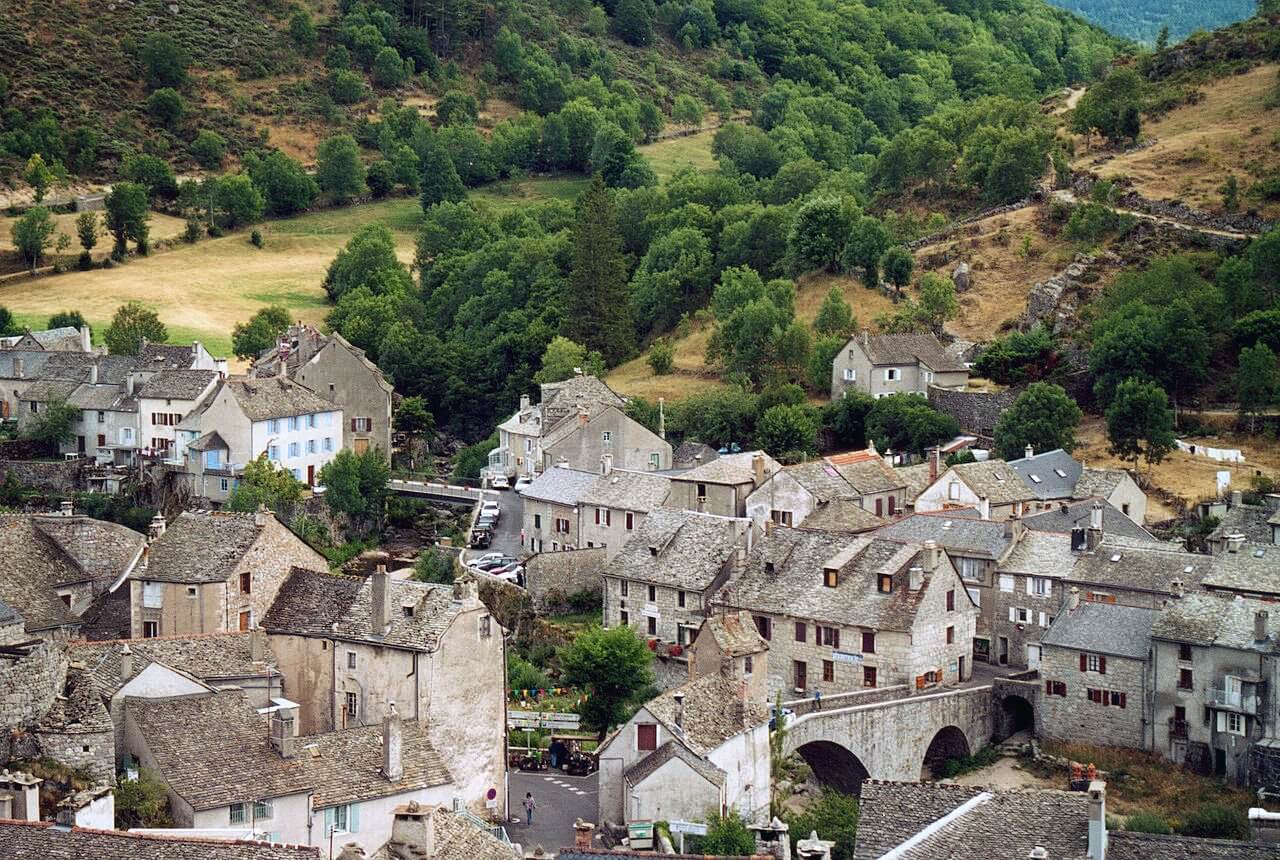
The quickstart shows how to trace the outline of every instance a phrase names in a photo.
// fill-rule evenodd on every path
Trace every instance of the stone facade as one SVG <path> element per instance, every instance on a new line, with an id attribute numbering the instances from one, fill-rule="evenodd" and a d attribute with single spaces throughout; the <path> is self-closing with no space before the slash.
<path id="1" fill-rule="evenodd" d="M 722 567 L 718 576 L 702 591 L 680 589 L 612 576 L 604 576 L 604 624 L 606 628 L 629 624 L 640 635 L 683 646 L 690 644 L 706 616 L 712 597 L 729 578 L 734 569 L 737 557 L 731 557 Z"/>
<path id="2" fill-rule="evenodd" d="M 1040 669 L 1043 691 L 1037 716 L 1041 719 L 1040 734 L 1046 737 L 1098 745 L 1145 748 L 1145 728 L 1151 716 L 1146 693 L 1149 673 L 1149 661 L 1094 653 L 1044 644 Z M 1111 704 L 1116 694 L 1123 695 L 1122 705 Z M 1106 694 L 1101 701 L 1097 700 L 1098 691 Z M 1081 670 L 1082 658 L 1087 669 Z"/>
<path id="3" fill-rule="evenodd" d="M 84 488 L 83 471 L 88 460 L 80 459 L 68 461 L 30 461 L 12 460 L 0 461 L 0 481 L 7 480 L 11 474 L 23 486 L 52 492 L 69 492 Z"/>
<path id="4" fill-rule="evenodd" d="M 559 503 L 526 497 L 523 504 L 523 517 L 522 530 L 525 536 L 522 547 L 533 553 L 546 553 L 587 547 L 581 531 L 577 505 Z"/>
<path id="5" fill-rule="evenodd" d="M 59 635 L 42 639 L 30 649 L 25 657 L 0 660 L 0 726 L 22 726 L 38 720 L 50 709 L 58 692 L 62 687 L 68 665 L 68 658 L 64 640 Z M 20 619 L 16 622 L 0 626 L 0 644 L 14 644 L 28 639 Z"/>
<path id="6" fill-rule="evenodd" d="M 1054 619 L 1063 599 L 1062 580 L 1052 576 L 1033 576 L 995 571 L 992 589 L 988 590 L 991 629 L 990 662 L 997 665 L 1024 668 L 1035 668 L 1041 657 L 1040 641 Z"/>
<path id="7" fill-rule="evenodd" d="M 955 418 L 963 431 L 974 433 L 984 437 L 990 437 L 1001 414 L 1009 408 L 1020 393 L 1021 389 L 1009 389 L 1004 391 L 992 392 L 945 388 L 931 385 L 926 391 L 930 405 L 936 409 Z"/>
<path id="8" fill-rule="evenodd" d="M 567 599 L 580 592 L 591 591 L 600 597 L 602 589 L 601 576 L 606 563 L 606 550 L 599 547 L 555 553 L 539 553 L 525 560 L 525 586 L 536 608 L 545 609 L 552 606 L 562 606 Z"/>

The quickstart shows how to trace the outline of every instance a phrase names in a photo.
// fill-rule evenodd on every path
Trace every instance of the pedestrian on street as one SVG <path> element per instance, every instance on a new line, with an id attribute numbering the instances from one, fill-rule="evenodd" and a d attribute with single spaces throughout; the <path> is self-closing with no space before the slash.
<path id="1" fill-rule="evenodd" d="M 526 532 L 523 527 L 520 532 L 520 544 L 522 548 L 524 548 L 526 539 Z"/>
<path id="2" fill-rule="evenodd" d="M 815 689 L 814 694 L 814 706 L 816 711 L 822 711 L 821 691 L 819 689 Z"/>
<path id="3" fill-rule="evenodd" d="M 533 811 L 537 807 L 531 792 L 527 792 L 523 804 L 526 814 L 526 826 L 531 826 Z"/>

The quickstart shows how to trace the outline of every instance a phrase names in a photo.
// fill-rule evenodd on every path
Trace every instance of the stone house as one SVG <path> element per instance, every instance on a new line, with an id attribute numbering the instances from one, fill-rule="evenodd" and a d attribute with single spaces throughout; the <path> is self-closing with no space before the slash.
<path id="1" fill-rule="evenodd" d="M 968 680 L 972 670 L 972 648 L 978 611 L 950 560 L 935 543 L 916 544 L 869 536 L 853 536 L 800 529 L 775 529 L 749 551 L 743 572 L 716 596 L 717 605 L 750 613 L 770 649 L 769 696 L 808 696 L 816 689 L 828 694 L 901 684 L 921 689 Z"/>
<path id="2" fill-rule="evenodd" d="M 185 457 L 185 450 L 179 444 L 178 424 L 212 393 L 221 379 L 218 373 L 212 370 L 165 370 L 154 374 L 136 390 L 136 413 L 138 420 L 137 435 L 141 444 L 146 451 L 166 462 L 181 463 Z"/>
<path id="3" fill-rule="evenodd" d="M 93 353 L 90 330 L 87 325 L 78 327 L 69 326 L 37 331 L 27 331 L 23 334 L 0 338 L 0 350 L 32 350 L 39 351 Z"/>
<path id="4" fill-rule="evenodd" d="M 746 686 L 748 701 L 768 702 L 767 680 L 768 676 L 767 661 L 769 645 L 760 635 L 750 614 L 745 612 L 713 613 L 704 622 L 688 650 L 688 672 L 691 679 L 721 673 L 728 669 L 734 677 L 742 679 Z"/>
<path id="5" fill-rule="evenodd" d="M 1146 496 L 1125 470 L 1087 468 L 1060 448 L 1037 454 L 1027 445 L 1024 458 L 1008 461 L 1008 466 L 1016 472 L 1031 489 L 1035 498 L 1026 515 L 1052 509 L 1054 504 L 1068 500 L 1101 499 L 1120 510 L 1122 514 L 1140 527 L 1145 521 L 1147 502 Z"/>
<path id="6" fill-rule="evenodd" d="M 522 544 L 531 554 L 588 547 L 582 532 L 581 499 L 598 479 L 600 473 L 575 469 L 562 464 L 541 473 L 527 486 L 518 491 L 523 501 Z"/>
<path id="7" fill-rule="evenodd" d="M 630 625 L 642 636 L 683 647 L 692 641 L 707 614 L 712 595 L 732 577 L 751 541 L 747 520 L 662 508 L 652 510 L 636 532 L 604 569 L 603 621 L 605 628 Z"/>
<path id="8" fill-rule="evenodd" d="M 1103 533 L 1133 540 L 1160 543 L 1151 533 L 1128 517 L 1119 509 L 1104 499 L 1093 498 L 1083 500 L 1061 501 L 1043 512 L 1022 518 L 1021 522 L 1028 530 L 1054 532 L 1070 534 L 1076 529 L 1088 530 L 1091 526 L 1092 512 L 1095 505 L 1101 508 Z"/>
<path id="9" fill-rule="evenodd" d="M 505 754 L 505 633 L 476 596 L 476 584 L 463 578 L 450 587 L 389 578 L 383 568 L 365 579 L 295 569 L 262 622 L 271 648 L 286 679 L 285 694 L 299 703 L 299 727 L 304 733 L 376 725 L 389 713 L 388 702 L 395 702 L 402 717 L 419 725 L 444 757 L 455 778 L 453 794 L 474 810 L 504 812 Z M 486 806 L 486 792 L 497 789 L 497 806 Z"/>
<path id="10" fill-rule="evenodd" d="M 883 523 L 883 516 L 893 516 L 902 510 L 906 485 L 873 448 L 781 468 L 775 472 L 746 498 L 746 514 L 759 534 L 763 532 L 767 523 L 787 527 L 820 527 L 826 530 L 864 531 Z M 821 526 L 815 526 L 809 519 L 816 515 Z"/>
<path id="11" fill-rule="evenodd" d="M 207 511 L 187 511 L 166 526 L 157 527 L 145 560 L 130 575 L 131 638 L 147 638 L 249 630 L 257 625 L 274 600 L 293 567 L 327 570 L 327 560 L 295 535 L 270 512 L 262 511 L 253 514 Z"/>
<path id="12" fill-rule="evenodd" d="M 158 372 L 162 370 L 210 370 L 215 371 L 225 378 L 228 370 L 227 359 L 214 357 L 200 341 L 194 341 L 189 345 L 150 342 L 144 337 L 136 360 L 136 369 L 146 372 Z"/>
<path id="13" fill-rule="evenodd" d="M 1043 683 L 1042 712 L 1039 716 L 1040 734 L 1061 740 L 1144 749 L 1148 746 L 1147 728 L 1152 717 L 1149 694 L 1151 674 L 1151 636 L 1158 610 L 1124 605 L 1081 601 L 1077 590 L 1072 589 L 1066 605 L 1042 638 L 1041 678 Z"/>
<path id="14" fill-rule="evenodd" d="M 114 785 L 116 769 L 116 746 L 111 718 L 104 704 L 97 696 L 90 673 L 74 664 L 70 665 L 50 707 L 32 729 L 32 734 L 39 747 L 41 759 L 51 759 L 68 768 L 86 773 L 97 784 Z"/>
<path id="15" fill-rule="evenodd" d="M 431 807 L 411 801 L 394 809 L 391 835 L 386 844 L 373 855 L 373 860 L 400 860 L 405 857 L 417 860 L 520 860 L 525 856 L 519 846 L 498 838 L 490 828 L 474 816 L 441 807 Z M 350 853 L 339 854 L 338 860 L 358 860 L 365 855 L 343 848 Z"/>
<path id="16" fill-rule="evenodd" d="M 1071 571 L 1075 560 L 1070 535 L 1026 530 L 1015 522 L 1013 546 L 996 567 L 996 587 L 992 589 L 992 663 L 1027 669 L 1038 669 L 1042 658 L 1043 640 L 1064 602 L 1063 580 Z"/>
<path id="17" fill-rule="evenodd" d="M 1123 515 L 1139 526 L 1144 526 L 1148 501 L 1146 495 L 1127 471 L 1118 469 L 1102 469 L 1085 466 L 1072 494 L 1073 500 L 1081 500 L 1098 498 L 1119 509 Z"/>
<path id="18" fill-rule="evenodd" d="M 183 860 L 317 860 L 321 856 L 317 848 L 298 845 L 285 845 L 231 838 L 215 840 L 203 837 L 185 835 L 178 831 L 163 836 L 111 830 L 98 826 L 60 826 L 51 821 L 7 821 L 0 817 L 0 842 L 13 851 L 16 858 L 39 858 L 43 860 Z"/>
<path id="19" fill-rule="evenodd" d="M 763 451 L 755 451 L 732 454 L 723 454 L 714 460 L 687 471 L 672 476 L 671 491 L 668 503 L 670 507 L 727 517 L 745 517 L 747 513 L 747 498 L 782 467 L 779 463 Z"/>
<path id="20" fill-rule="evenodd" d="M 65 644 L 66 636 L 60 631 L 41 637 L 33 638 L 24 615 L 0 599 L 0 645 L 5 648 L 6 658 L 0 661 L 0 726 L 14 727 L 32 724 L 48 712 L 62 688 L 69 665 Z"/>
<path id="21" fill-rule="evenodd" d="M 994 460 L 957 464 L 950 467 L 915 499 L 915 512 L 932 512 L 964 507 L 972 507 L 978 510 L 981 518 L 998 520 L 1018 518 L 1035 512 L 1036 493 L 1003 460 Z"/>
<path id="22" fill-rule="evenodd" d="M 930 385 L 945 388 L 964 388 L 968 379 L 968 370 L 964 363 L 949 355 L 932 333 L 871 335 L 865 330 L 851 337 L 833 360 L 831 390 L 832 400 L 843 397 L 847 391 L 856 390 L 877 398 L 902 393 L 927 394 Z"/>
<path id="23" fill-rule="evenodd" d="M 279 699 L 262 714 L 237 690 L 155 699 L 125 699 L 125 734 L 127 749 L 141 767 L 154 772 L 167 786 L 171 815 L 176 826 L 203 829 L 247 828 L 267 834 L 267 841 L 318 847 L 323 857 L 337 856 L 341 843 L 354 843 L 370 855 L 388 841 L 392 832 L 393 810 L 411 801 L 432 806 L 449 802 L 455 791 L 451 773 L 424 728 L 414 721 L 403 721 L 392 705 L 381 724 L 299 737 L 294 703 Z"/>
<path id="24" fill-rule="evenodd" d="M 1243 544 L 1280 545 L 1280 494 L 1268 494 L 1262 498 L 1262 504 L 1245 504 L 1242 491 L 1233 491 L 1229 499 L 1201 505 L 1199 514 L 1202 519 L 1211 516 L 1218 518 L 1218 524 L 1205 540 L 1211 554 L 1220 554 L 1233 544 L 1238 551 Z"/>
<path id="25" fill-rule="evenodd" d="M 599 747 L 599 820 L 615 822 L 668 819 L 700 821 L 735 809 L 748 822 L 768 813 L 770 792 L 770 756 L 767 703 L 748 699 L 745 680 L 735 674 L 731 663 L 723 671 L 692 679 L 653 698 Z"/>
<path id="26" fill-rule="evenodd" d="M 1280 613 L 1273 602 L 1221 594 L 1190 593 L 1168 602 L 1153 626 L 1152 686 L 1154 706 L 1149 746 L 1174 762 L 1198 772 L 1224 776 L 1239 786 L 1271 785 L 1280 773 L 1280 741 L 1274 708 L 1266 705 L 1280 678 Z"/>
<path id="27" fill-rule="evenodd" d="M 1092 526 L 1083 533 L 1073 531 L 1073 546 L 1077 546 L 1075 563 L 1063 583 L 1063 588 L 1079 587 L 1082 600 L 1158 609 L 1170 598 L 1198 588 L 1212 566 L 1212 559 L 1204 555 L 1188 553 L 1178 545 L 1131 539 L 1109 534 Z"/>
<path id="28" fill-rule="evenodd" d="M 223 381 L 201 409 L 192 413 L 189 420 L 176 428 L 178 447 L 194 449 L 206 468 L 225 468 L 231 475 L 238 475 L 247 463 L 263 455 L 278 468 L 287 469 L 296 480 L 315 487 L 320 469 L 334 458 L 343 445 L 344 412 L 335 404 L 322 398 L 304 386 L 281 376 L 266 378 L 231 377 Z M 225 447 L 196 444 L 209 433 L 216 433 Z M 188 454 L 189 471 L 197 471 Z M 216 450 L 217 459 L 209 459 Z"/>
<path id="29" fill-rule="evenodd" d="M 608 561 L 617 554 L 628 539 L 639 529 L 648 513 L 664 504 L 670 494 L 670 479 L 667 475 L 613 468 L 611 459 L 606 459 L 601 473 L 579 499 L 579 535 L 585 547 L 605 547 Z"/>
<path id="30" fill-rule="evenodd" d="M 288 377 L 339 407 L 344 416 L 342 447 L 361 453 L 371 447 L 381 448 L 389 458 L 392 447 L 392 418 L 394 389 L 377 366 L 368 359 L 364 351 L 354 346 L 338 333 L 324 335 L 312 326 L 299 324 L 288 327 L 277 346 L 257 357 L 250 372 L 255 377 L 270 377 L 279 374 L 282 360 Z"/>
<path id="31" fill-rule="evenodd" d="M 1249 545 L 1236 538 L 1228 541 L 1225 550 L 1212 558 L 1207 571 L 1200 581 L 1203 588 L 1221 593 L 1274 600 L 1280 597 L 1280 547 L 1260 544 Z"/>

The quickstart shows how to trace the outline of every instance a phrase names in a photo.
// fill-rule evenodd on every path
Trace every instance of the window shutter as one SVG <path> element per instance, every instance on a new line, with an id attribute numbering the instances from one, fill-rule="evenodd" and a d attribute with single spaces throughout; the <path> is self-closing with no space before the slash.
<path id="1" fill-rule="evenodd" d="M 1087 671 L 1087 657 L 1083 652 L 1079 656 L 1079 667 L 1081 672 Z"/>
<path id="2" fill-rule="evenodd" d="M 349 831 L 352 833 L 359 833 L 359 817 L 360 803 L 352 803 L 349 808 Z"/>
<path id="3" fill-rule="evenodd" d="M 1053 690 L 1054 682 L 1046 679 L 1045 685 L 1046 695 L 1053 695 Z"/>
<path id="4" fill-rule="evenodd" d="M 833 647 L 838 650 L 840 646 L 840 632 L 838 628 L 834 628 L 833 631 Z"/>
<path id="5" fill-rule="evenodd" d="M 600 510 L 597 506 L 594 513 L 594 521 L 595 525 L 600 525 Z"/>
<path id="6" fill-rule="evenodd" d="M 1116 694 L 1118 707 L 1122 709 L 1126 708 L 1126 704 L 1127 694 L 1123 692 Z"/>
<path id="7" fill-rule="evenodd" d="M 1009 622 L 1016 622 L 1016 611 L 1014 607 L 1009 607 Z"/>
<path id="8" fill-rule="evenodd" d="M 1033 595 L 1033 577 L 1028 576 L 1025 579 L 1026 592 L 1029 596 Z"/>
<path id="9" fill-rule="evenodd" d="M 1046 613 L 1040 611 L 1039 616 L 1039 626 L 1043 628 L 1048 626 Z"/>
<path id="10" fill-rule="evenodd" d="M 1099 674 L 1106 674 L 1106 658 L 1103 656 L 1099 656 Z"/>
<path id="11" fill-rule="evenodd" d="M 1217 732 L 1226 732 L 1226 714 L 1222 711 L 1217 711 Z"/>
<path id="12" fill-rule="evenodd" d="M 353 432 L 357 430 L 357 418 L 351 418 L 350 421 L 351 429 Z"/>

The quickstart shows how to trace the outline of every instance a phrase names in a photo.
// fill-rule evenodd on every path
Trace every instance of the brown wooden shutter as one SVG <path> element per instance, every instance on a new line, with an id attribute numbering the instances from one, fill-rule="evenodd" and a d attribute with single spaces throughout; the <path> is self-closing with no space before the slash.
<path id="1" fill-rule="evenodd" d="M 840 632 L 838 628 L 833 628 L 833 648 L 839 649 L 840 645 Z"/>
<path id="2" fill-rule="evenodd" d="M 1099 663 L 1099 674 L 1106 674 L 1106 658 L 1100 655 L 1098 659 Z"/>
<path id="3" fill-rule="evenodd" d="M 350 418 L 351 431 L 357 431 L 357 418 Z"/>
<path id="4" fill-rule="evenodd" d="M 1082 652 L 1079 656 L 1079 668 L 1081 672 L 1087 671 L 1087 655 Z"/>

